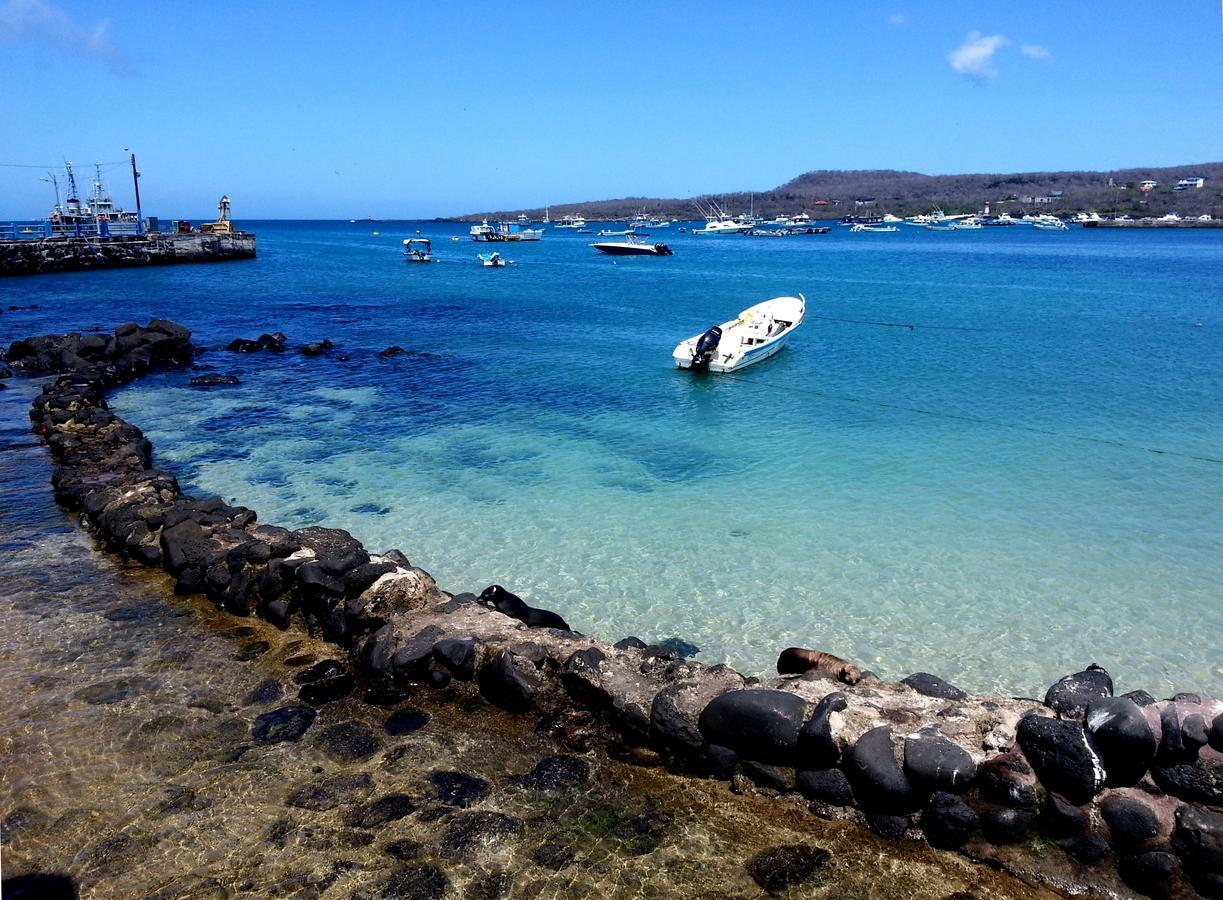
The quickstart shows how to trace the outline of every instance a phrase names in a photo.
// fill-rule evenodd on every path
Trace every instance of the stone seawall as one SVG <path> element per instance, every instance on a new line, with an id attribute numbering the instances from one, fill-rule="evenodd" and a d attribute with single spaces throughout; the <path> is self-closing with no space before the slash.
<path id="1" fill-rule="evenodd" d="M 193 232 L 188 234 L 161 234 L 82 238 L 62 237 L 27 240 L 0 241 L 0 276 L 29 275 L 78 270 L 247 259 L 256 257 L 256 237 L 253 233 L 215 234 Z"/>
<path id="2" fill-rule="evenodd" d="M 6 353 L 12 369 L 31 374 L 62 373 L 34 401 L 30 419 L 54 455 L 56 500 L 80 514 L 109 549 L 136 563 L 167 569 L 181 593 L 202 593 L 234 615 L 260 615 L 283 628 L 300 626 L 346 647 L 355 663 L 390 680 L 456 692 L 532 718 L 573 746 L 594 749 L 623 760 L 731 781 L 736 790 L 776 794 L 779 803 L 803 801 L 814 815 L 858 821 L 885 837 L 923 839 L 1064 891 L 1102 896 L 1223 897 L 1223 701 L 1188 693 L 1158 701 L 1140 690 L 1115 697 L 1112 678 L 1096 665 L 1059 680 L 1041 700 L 973 696 L 926 672 L 892 683 L 828 655 L 791 648 L 780 655 L 776 678 L 748 678 L 723 665 L 704 665 L 630 637 L 610 645 L 570 631 L 556 614 L 530 608 L 504 588 L 451 595 L 397 549 L 373 555 L 346 531 L 319 527 L 291 530 L 260 523 L 252 510 L 184 495 L 173 475 L 155 468 L 145 435 L 107 409 L 105 390 L 155 369 L 189 366 L 194 353 L 186 327 L 156 319 L 145 327 L 122 325 L 111 335 L 48 336 L 15 342 Z M 280 335 L 231 347 L 284 348 Z M 305 719 L 299 706 L 274 713 L 288 722 Z"/>

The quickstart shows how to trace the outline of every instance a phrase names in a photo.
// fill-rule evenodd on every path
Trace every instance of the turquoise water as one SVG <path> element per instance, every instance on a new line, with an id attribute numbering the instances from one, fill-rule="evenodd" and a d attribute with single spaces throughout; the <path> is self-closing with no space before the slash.
<path id="1" fill-rule="evenodd" d="M 255 507 L 266 522 L 344 526 L 375 549 L 399 547 L 453 592 L 499 582 L 599 638 L 678 636 L 702 648 L 698 658 L 763 673 L 786 645 L 812 646 L 854 659 L 889 677 L 930 670 L 975 689 L 1029 694 L 1090 661 L 1109 667 L 1122 690 L 1223 690 L 1223 606 L 1223 235 L 1214 232 L 1006 231 L 805 236 L 783 240 L 697 237 L 657 231 L 676 251 L 672 259 L 608 259 L 588 249 L 589 236 L 549 230 L 541 243 L 501 248 L 517 267 L 482 270 L 463 227 L 430 223 L 255 223 L 261 256 L 254 262 L 0 281 L 3 303 L 41 307 L 0 316 L 4 337 L 164 315 L 187 323 L 207 347 L 279 328 L 296 344 L 328 337 L 338 345 L 331 358 L 236 356 L 213 349 L 199 361 L 243 378 L 237 389 L 189 390 L 183 373 L 152 377 L 117 394 L 113 404 L 150 434 L 160 461 L 190 486 Z M 810 316 L 782 354 L 739 375 L 699 377 L 670 368 L 673 344 L 762 299 L 803 291 Z M 435 239 L 437 266 L 404 265 L 397 248 L 418 229 Z M 412 352 L 382 361 L 374 353 L 394 343 Z"/>

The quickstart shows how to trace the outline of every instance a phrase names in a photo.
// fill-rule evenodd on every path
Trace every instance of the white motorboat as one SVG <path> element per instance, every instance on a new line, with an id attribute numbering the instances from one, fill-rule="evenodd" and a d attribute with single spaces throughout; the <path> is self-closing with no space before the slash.
<path id="1" fill-rule="evenodd" d="M 1052 217 L 1048 217 L 1031 222 L 1034 228 L 1040 230 L 1050 230 L 1063 231 L 1068 230 L 1068 226 L 1059 219 Z"/>
<path id="2" fill-rule="evenodd" d="M 479 225 L 473 225 L 469 230 L 469 235 L 473 241 L 482 242 L 486 242 L 498 240 L 496 230 L 487 220 L 483 220 Z"/>
<path id="3" fill-rule="evenodd" d="M 505 260 L 498 251 L 490 254 L 478 254 L 478 257 L 481 261 L 483 267 L 502 267 L 515 264 L 513 260 Z"/>
<path id="4" fill-rule="evenodd" d="M 565 229 L 581 229 L 587 226 L 586 220 L 582 216 L 565 215 L 554 227 Z"/>
<path id="5" fill-rule="evenodd" d="M 649 244 L 638 240 L 630 234 L 628 240 L 624 242 L 604 242 L 592 243 L 590 246 L 605 254 L 621 256 L 630 255 L 661 256 L 673 256 L 671 249 L 664 243 Z"/>
<path id="6" fill-rule="evenodd" d="M 407 262 L 430 262 L 434 261 L 431 250 L 431 241 L 426 238 L 413 238 L 403 240 L 404 249 L 402 254 Z"/>
<path id="7" fill-rule="evenodd" d="M 898 231 L 897 227 L 892 225 L 876 226 L 859 223 L 852 225 L 850 229 L 851 233 L 893 233 Z"/>
<path id="8" fill-rule="evenodd" d="M 622 230 L 618 230 L 603 229 L 598 232 L 598 236 L 602 237 L 625 236 L 633 236 L 637 234 L 636 228 L 635 226 Z"/>
<path id="9" fill-rule="evenodd" d="M 770 357 L 782 349 L 791 333 L 802 323 L 805 309 L 805 297 L 800 294 L 770 299 L 742 311 L 738 317 L 681 342 L 673 351 L 673 358 L 678 368 L 724 373 L 736 371 Z"/>

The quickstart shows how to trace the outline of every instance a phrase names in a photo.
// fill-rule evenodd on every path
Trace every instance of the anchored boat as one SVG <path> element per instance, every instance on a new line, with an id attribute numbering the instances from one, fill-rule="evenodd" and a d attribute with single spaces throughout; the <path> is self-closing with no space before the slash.
<path id="1" fill-rule="evenodd" d="M 713 327 L 680 343 L 672 354 L 678 368 L 724 373 L 736 371 L 772 356 L 782 349 L 791 333 L 802 323 L 805 309 L 805 296 L 801 295 L 773 298 L 746 309 L 735 319 Z"/>
<path id="2" fill-rule="evenodd" d="M 403 240 L 404 249 L 403 253 L 405 260 L 409 262 L 433 262 L 431 247 L 431 241 L 426 238 L 413 238 Z"/>
<path id="3" fill-rule="evenodd" d="M 638 240 L 631 233 L 626 242 L 602 242 L 592 243 L 590 246 L 603 253 L 611 255 L 622 255 L 669 256 L 673 255 L 671 249 L 664 243 L 649 244 Z"/>
<path id="4" fill-rule="evenodd" d="M 515 264 L 513 260 L 505 260 L 498 251 L 490 254 L 476 254 L 481 261 L 483 267 L 502 267 Z"/>

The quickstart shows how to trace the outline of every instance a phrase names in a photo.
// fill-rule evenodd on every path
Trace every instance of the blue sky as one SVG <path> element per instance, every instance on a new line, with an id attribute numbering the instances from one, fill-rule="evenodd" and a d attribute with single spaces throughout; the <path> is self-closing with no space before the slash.
<path id="1" fill-rule="evenodd" d="M 236 217 L 432 216 L 632 195 L 673 196 L 767 189 L 811 169 L 896 168 L 938 173 L 1174 165 L 1223 159 L 1223 24 L 1219 0 L 1186 0 L 1172 4 L 1029 2 L 726 2 L 514 3 L 80 3 L 61 0 L 0 0 L 0 219 L 44 215 L 53 198 L 39 171 L 13 165 L 120 160 L 129 146 L 139 155 L 145 211 L 169 217 L 209 214 L 222 191 L 233 197 Z M 114 169 L 115 198 L 130 205 L 130 182 Z"/>

